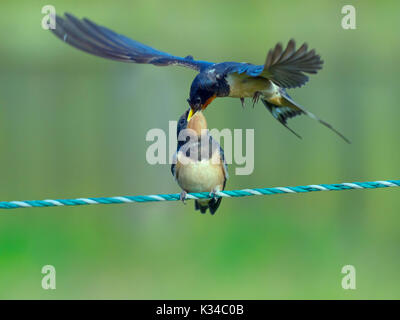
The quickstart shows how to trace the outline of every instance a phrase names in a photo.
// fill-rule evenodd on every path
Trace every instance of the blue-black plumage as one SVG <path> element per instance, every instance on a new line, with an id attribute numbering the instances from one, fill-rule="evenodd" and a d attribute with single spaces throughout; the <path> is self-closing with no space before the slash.
<path id="1" fill-rule="evenodd" d="M 191 108 L 188 118 L 198 111 L 203 110 L 217 97 L 230 97 L 239 98 L 244 106 L 244 98 L 252 98 L 254 103 L 261 99 L 265 106 L 277 120 L 287 128 L 287 119 L 298 115 L 305 114 L 318 121 L 332 130 L 348 142 L 346 138 L 326 122 L 321 120 L 293 101 L 287 94 L 285 89 L 300 87 L 309 80 L 307 74 L 315 74 L 322 68 L 323 62 L 315 50 L 309 50 L 305 43 L 297 49 L 294 39 L 290 40 L 285 48 L 279 43 L 269 51 L 264 65 L 256 65 L 249 63 L 228 62 L 216 63 L 206 61 L 196 60 L 191 56 L 180 57 L 158 50 L 122 35 L 102 26 L 96 24 L 88 19 L 79 19 L 70 14 L 66 13 L 64 17 L 56 16 L 56 28 L 51 31 L 59 38 L 74 47 L 91 54 L 109 59 L 126 62 L 152 64 L 158 66 L 178 65 L 190 68 L 199 72 L 192 82 L 188 101 Z"/>

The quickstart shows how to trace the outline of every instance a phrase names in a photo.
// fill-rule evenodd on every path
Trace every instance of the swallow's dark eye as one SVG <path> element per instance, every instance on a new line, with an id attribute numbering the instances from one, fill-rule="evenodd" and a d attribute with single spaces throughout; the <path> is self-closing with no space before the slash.
<path id="1" fill-rule="evenodd" d="M 195 99 L 196 103 L 199 103 L 197 104 L 201 103 L 201 99 L 202 98 L 198 97 Z"/>

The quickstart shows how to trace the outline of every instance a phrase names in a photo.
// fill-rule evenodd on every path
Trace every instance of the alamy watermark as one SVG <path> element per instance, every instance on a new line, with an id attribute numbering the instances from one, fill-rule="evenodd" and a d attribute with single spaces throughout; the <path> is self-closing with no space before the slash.
<path id="1" fill-rule="evenodd" d="M 44 274 L 41 284 L 43 289 L 47 290 L 52 289 L 52 290 L 56 289 L 56 271 L 54 266 L 50 265 L 46 265 L 42 267 L 41 273 Z"/>
<path id="2" fill-rule="evenodd" d="M 56 27 L 56 10 L 54 6 L 52 5 L 46 5 L 42 7 L 41 12 L 41 13 L 45 15 L 42 19 L 41 24 L 42 28 L 45 30 L 52 29 L 53 31 Z"/>
<path id="3" fill-rule="evenodd" d="M 156 128 L 150 129 L 146 135 L 146 141 L 153 142 L 146 150 L 146 160 L 150 165 L 161 164 L 171 164 L 176 163 L 175 153 L 179 142 L 180 146 L 180 151 L 189 155 L 188 159 L 203 159 L 206 153 L 219 147 L 222 137 L 224 142 L 223 145 L 225 162 L 228 164 L 235 164 L 240 167 L 235 168 L 235 175 L 250 175 L 254 170 L 254 129 L 246 129 L 244 133 L 242 129 L 223 129 L 220 131 L 217 129 L 208 130 L 206 129 L 202 130 L 201 141 L 201 150 L 198 149 L 193 141 L 198 139 L 196 134 L 190 129 L 182 130 L 179 135 L 178 140 L 176 135 L 177 121 L 169 121 L 169 129 L 167 135 L 162 129 Z M 214 139 L 213 143 L 208 143 L 210 135 Z"/>
<path id="4" fill-rule="evenodd" d="M 346 265 L 342 267 L 341 273 L 346 275 L 342 278 L 341 285 L 343 289 L 348 290 L 350 289 L 355 290 L 356 288 L 356 270 L 354 266 L 352 265 Z"/>
<path id="5" fill-rule="evenodd" d="M 352 5 L 346 5 L 342 7 L 341 12 L 342 14 L 346 14 L 344 15 L 341 21 L 341 25 L 343 29 L 356 29 L 356 10 L 354 6 Z"/>

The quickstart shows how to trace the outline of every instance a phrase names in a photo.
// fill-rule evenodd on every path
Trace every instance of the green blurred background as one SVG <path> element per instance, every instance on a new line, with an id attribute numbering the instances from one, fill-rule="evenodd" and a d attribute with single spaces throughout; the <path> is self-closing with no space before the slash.
<path id="1" fill-rule="evenodd" d="M 162 68 L 109 61 L 83 53 L 63 43 L 41 28 L 41 7 L 52 3 L 59 14 L 66 11 L 92 20 L 149 45 L 177 55 L 191 54 L 196 58 L 218 62 L 229 60 L 263 63 L 267 52 L 278 41 L 286 42 L 292 37 L 317 49 L 325 62 L 324 69 L 303 88 L 289 91 L 296 101 L 330 122 L 353 141 L 350 146 L 316 122 L 302 117 L 289 122 L 304 138 L 299 140 L 272 118 L 261 104 L 242 110 L 239 100 L 217 99 L 206 111 L 209 128 L 255 128 L 255 170 L 251 176 L 235 176 L 233 164 L 227 189 L 393 179 L 397 179 L 400 159 L 398 120 L 400 116 L 398 83 L 400 46 L 398 33 L 400 4 L 395 1 L 196 1 L 60 1 L 2 0 L 0 15 L 0 140 L 1 200 L 16 200 L 146 194 L 180 192 L 167 165 L 149 165 L 145 158 L 147 131 L 152 128 L 168 129 L 168 120 L 176 120 L 185 110 L 191 82 L 195 74 L 192 70 L 172 67 Z M 356 191 L 225 199 L 216 215 L 202 215 L 194 211 L 192 201 L 185 206 L 180 202 L 122 205 L 12 210 L 0 212 L 0 298 L 73 299 L 123 299 L 232 298 L 236 299 L 293 298 L 400 298 L 400 241 L 399 190 L 394 188 L 371 191 Z M 357 269 L 357 289 L 346 291 L 341 288 L 341 268 L 349 263 Z M 57 290 L 41 289 L 41 268 L 47 264 L 55 265 L 57 273 Z M 354 4 L 357 11 L 357 30 L 343 30 L 341 9 L 344 4 Z"/>

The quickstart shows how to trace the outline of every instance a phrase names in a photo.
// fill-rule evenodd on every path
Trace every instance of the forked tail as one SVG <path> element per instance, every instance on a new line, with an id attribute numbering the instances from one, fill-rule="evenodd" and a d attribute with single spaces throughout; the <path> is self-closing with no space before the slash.
<path id="1" fill-rule="evenodd" d="M 345 141 L 350 144 L 351 142 L 341 133 L 333 127 L 328 123 L 322 120 L 312 113 L 308 111 L 293 101 L 289 95 L 283 90 L 281 90 L 281 97 L 272 99 L 271 98 L 269 102 L 266 98 L 261 98 L 262 102 L 271 113 L 275 119 L 276 119 L 284 126 L 294 134 L 301 139 L 301 136 L 295 132 L 295 131 L 288 127 L 287 120 L 298 115 L 305 114 L 311 118 L 316 120 L 334 132 L 339 136 Z"/>

